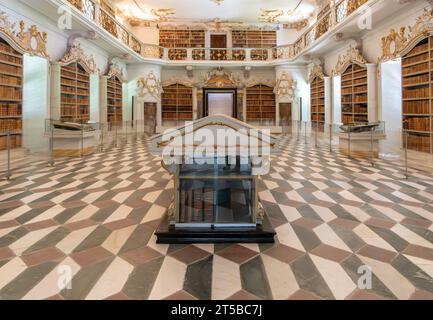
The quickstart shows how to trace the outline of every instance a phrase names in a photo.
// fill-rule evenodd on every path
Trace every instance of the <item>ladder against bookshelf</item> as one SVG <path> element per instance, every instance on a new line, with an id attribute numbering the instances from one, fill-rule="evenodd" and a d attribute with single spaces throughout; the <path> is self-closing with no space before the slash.
<path id="1" fill-rule="evenodd" d="M 325 117 L 325 80 L 319 77 L 316 77 L 311 83 L 311 121 L 317 126 L 320 131 L 324 131 Z"/>
<path id="2" fill-rule="evenodd" d="M 366 66 L 362 66 L 354 63 L 350 65 L 343 73 L 341 76 L 341 107 L 342 121 L 344 124 L 359 123 L 368 123 L 368 91 L 367 70 Z"/>
<path id="3" fill-rule="evenodd" d="M 18 148 L 22 146 L 22 128 L 23 78 L 23 55 L 17 51 L 4 40 L 0 37 L 0 150 L 6 149 L 8 145 L 7 138 L 7 132 L 10 132 L 10 148 Z"/>
<path id="4" fill-rule="evenodd" d="M 193 120 L 192 91 L 192 87 L 188 87 L 180 84 L 174 84 L 163 88 L 162 101 L 162 121 L 189 121 Z"/>
<path id="5" fill-rule="evenodd" d="M 275 121 L 276 117 L 276 101 L 274 91 L 275 88 L 260 84 L 252 87 L 247 88 L 247 122 Z"/>
<path id="6" fill-rule="evenodd" d="M 73 63 L 65 66 L 61 66 L 60 85 L 60 98 L 61 96 L 60 118 L 62 121 L 75 122 L 87 122 L 90 118 L 90 76 L 80 64 L 76 63 Z"/>
<path id="7" fill-rule="evenodd" d="M 115 124 L 123 121 L 123 85 L 121 81 L 114 75 L 113 77 L 107 80 L 107 117 L 108 123 Z"/>
<path id="8" fill-rule="evenodd" d="M 403 131 L 408 134 L 407 141 L 407 147 L 412 150 L 429 153 L 432 153 L 432 136 L 433 132 L 432 121 L 433 114 L 431 109 L 433 96 L 431 89 L 433 81 L 432 76 L 433 63 L 431 60 L 433 56 L 433 37 L 427 37 L 419 42 L 412 50 L 402 57 L 402 107 Z M 405 147 L 406 138 L 402 140 Z"/>

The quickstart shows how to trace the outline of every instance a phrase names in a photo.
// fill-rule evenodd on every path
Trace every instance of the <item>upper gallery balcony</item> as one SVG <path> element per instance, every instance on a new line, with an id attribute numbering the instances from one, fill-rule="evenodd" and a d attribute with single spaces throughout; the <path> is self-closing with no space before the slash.
<path id="1" fill-rule="evenodd" d="M 59 0 L 72 5 L 77 14 L 82 15 L 103 29 L 125 46 L 134 51 L 139 57 L 145 60 L 157 60 L 162 63 L 203 62 L 221 61 L 230 62 L 258 62 L 293 61 L 306 53 L 326 36 L 349 20 L 358 11 L 363 11 L 362 7 L 368 3 L 374 5 L 382 0 L 337 0 L 330 7 L 319 14 L 317 21 L 306 30 L 294 43 L 281 46 L 275 46 L 268 48 L 261 47 L 257 48 L 236 47 L 232 48 L 178 47 L 167 48 L 156 45 L 144 43 L 114 17 L 113 13 L 100 5 L 98 0 Z"/>

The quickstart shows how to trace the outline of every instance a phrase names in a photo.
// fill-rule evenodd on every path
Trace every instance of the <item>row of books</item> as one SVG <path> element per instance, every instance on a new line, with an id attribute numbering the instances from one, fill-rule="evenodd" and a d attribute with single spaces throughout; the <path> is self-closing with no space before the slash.
<path id="1" fill-rule="evenodd" d="M 428 87 L 416 87 L 414 88 L 405 88 L 403 91 L 403 99 L 422 98 L 429 97 L 430 93 L 430 88 Z"/>
<path id="2" fill-rule="evenodd" d="M 418 55 L 412 57 L 404 58 L 402 60 L 402 66 L 406 66 L 412 64 L 414 64 L 418 62 L 424 62 L 427 60 L 429 60 L 429 53 L 426 53 Z"/>
<path id="3" fill-rule="evenodd" d="M 71 103 L 72 104 L 85 105 L 89 105 L 89 99 L 78 99 L 77 96 L 71 96 L 71 97 L 63 95 L 61 101 L 63 103 L 67 104 Z"/>
<path id="4" fill-rule="evenodd" d="M 22 146 L 22 136 L 20 135 L 12 135 L 9 137 L 10 141 L 10 149 L 19 148 Z M 6 136 L 0 136 L 0 150 L 4 150 L 7 149 L 7 145 L 8 143 L 7 141 L 8 137 Z"/>
<path id="5" fill-rule="evenodd" d="M 22 99 L 22 90 L 21 88 L 9 87 L 1 86 L 0 84 L 0 101 L 4 99 L 11 100 L 18 100 Z"/>
<path id="6" fill-rule="evenodd" d="M 0 64 L 0 73 L 7 73 L 17 75 L 22 75 L 22 67 L 10 65 Z"/>
<path id="7" fill-rule="evenodd" d="M 0 132 L 15 131 L 20 131 L 22 128 L 22 120 L 20 119 L 0 119 Z"/>
<path id="8" fill-rule="evenodd" d="M 429 101 L 427 100 L 422 100 L 418 101 L 404 101 L 403 104 L 403 114 L 430 114 L 430 108 Z"/>
<path id="9" fill-rule="evenodd" d="M 402 70 L 402 74 L 405 75 L 411 74 L 419 72 L 428 72 L 429 68 L 429 64 L 428 62 L 408 67 L 403 67 Z"/>
<path id="10" fill-rule="evenodd" d="M 404 86 L 407 85 L 423 83 L 427 83 L 430 81 L 429 76 L 428 74 L 421 74 L 423 75 L 419 75 L 408 77 L 404 77 L 402 81 L 402 85 Z"/>
<path id="11" fill-rule="evenodd" d="M 405 117 L 404 121 L 403 122 L 403 128 L 406 130 L 427 131 L 430 131 L 430 117 Z"/>
<path id="12" fill-rule="evenodd" d="M 85 107 L 73 106 L 62 105 L 61 108 L 61 112 L 62 116 L 68 116 L 83 115 L 87 115 L 89 112 L 88 108 Z"/>
<path id="13" fill-rule="evenodd" d="M 0 104 L 0 116 L 21 116 L 22 114 L 22 108 L 21 104 L 1 103 Z"/>
<path id="14" fill-rule="evenodd" d="M 2 40 L 0 42 L 0 51 L 7 52 L 5 53 L 10 53 L 16 55 L 22 55 L 19 53 L 14 49 L 7 43 Z"/>
<path id="15" fill-rule="evenodd" d="M 407 148 L 412 150 L 416 150 L 422 152 L 430 152 L 430 146 L 431 140 L 430 135 L 423 135 L 413 134 L 411 132 L 407 138 Z M 403 145 L 405 146 L 406 139 L 403 139 Z"/>
<path id="16" fill-rule="evenodd" d="M 23 58 L 10 55 L 3 53 L 0 52 L 0 61 L 7 62 L 5 63 L 10 63 L 22 65 L 22 59 Z"/>

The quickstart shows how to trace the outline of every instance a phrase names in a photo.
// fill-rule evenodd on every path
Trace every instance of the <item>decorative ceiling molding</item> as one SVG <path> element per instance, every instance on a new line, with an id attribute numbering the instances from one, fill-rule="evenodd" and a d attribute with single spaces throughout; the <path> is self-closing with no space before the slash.
<path id="1" fill-rule="evenodd" d="M 95 62 L 93 54 L 89 55 L 90 56 L 86 55 L 84 51 L 81 47 L 80 43 L 76 43 L 71 46 L 69 50 L 65 55 L 59 62 L 64 65 L 68 65 L 72 63 L 78 63 L 84 68 L 86 72 L 93 74 L 99 73 L 100 72 Z"/>
<path id="2" fill-rule="evenodd" d="M 283 72 L 277 79 L 276 84 L 274 90 L 274 92 L 278 98 L 287 98 L 287 99 L 292 101 L 294 100 L 296 95 L 297 81 L 295 80 L 291 77 L 285 72 Z"/>
<path id="3" fill-rule="evenodd" d="M 412 26 L 404 26 L 400 28 L 399 32 L 391 28 L 387 36 L 383 37 L 381 41 L 382 55 L 378 60 L 379 62 L 383 62 L 395 59 L 405 55 L 416 46 L 417 43 L 433 33 L 433 9 L 429 10 L 425 9 L 423 14 L 417 18 L 415 24 Z"/>
<path id="4" fill-rule="evenodd" d="M 16 30 L 16 23 L 11 23 L 8 16 L 5 12 L 0 12 L 0 36 L 10 44 L 14 49 L 23 54 L 26 53 L 34 56 L 38 56 L 50 59 L 47 49 L 47 34 L 44 32 L 39 32 L 37 26 L 33 25 L 26 29 L 24 20 L 19 21 L 19 30 Z"/>
<path id="5" fill-rule="evenodd" d="M 365 67 L 368 62 L 362 55 L 358 48 L 352 47 L 351 47 L 346 54 L 342 55 L 339 55 L 337 63 L 333 71 L 333 75 L 336 76 L 336 75 L 340 75 L 352 64 L 357 64 Z"/>
<path id="6" fill-rule="evenodd" d="M 159 17 L 155 20 L 158 22 L 167 22 L 172 21 L 172 16 L 176 14 L 176 10 L 172 8 L 169 8 L 165 9 L 153 9 L 152 8 L 151 13 L 157 17 Z"/>
<path id="7" fill-rule="evenodd" d="M 220 5 L 225 1 L 223 0 L 209 0 L 212 1 L 214 3 L 215 3 L 219 6 Z"/>
<path id="8" fill-rule="evenodd" d="M 310 69 L 308 79 L 311 84 L 314 80 L 316 78 L 324 79 L 325 77 L 325 76 L 322 65 L 320 64 L 314 64 Z"/>
<path id="9" fill-rule="evenodd" d="M 282 17 L 284 14 L 284 10 L 272 9 L 261 9 L 261 15 L 260 20 L 267 23 L 278 23 L 280 22 L 278 18 Z"/>
<path id="10" fill-rule="evenodd" d="M 162 93 L 163 93 L 161 82 L 154 73 L 153 71 L 150 71 L 145 79 L 144 77 L 138 79 L 137 84 L 138 88 L 137 89 L 137 93 L 139 97 L 143 98 L 147 95 L 149 95 L 153 97 L 158 99 L 160 98 Z"/>
<path id="11" fill-rule="evenodd" d="M 290 30 L 295 30 L 299 31 L 307 27 L 309 22 L 309 20 L 308 19 L 304 19 L 296 22 L 292 22 L 283 24 L 283 29 Z"/>
<path id="12" fill-rule="evenodd" d="M 126 78 L 124 75 L 124 70 L 116 63 L 111 63 L 109 67 L 109 70 L 107 76 L 109 79 L 113 77 L 115 77 L 122 82 L 126 82 Z"/>

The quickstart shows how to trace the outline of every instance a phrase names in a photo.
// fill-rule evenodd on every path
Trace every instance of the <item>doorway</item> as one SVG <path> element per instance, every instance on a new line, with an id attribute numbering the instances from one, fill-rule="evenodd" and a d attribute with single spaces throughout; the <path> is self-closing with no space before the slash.
<path id="1" fill-rule="evenodd" d="M 219 114 L 223 114 L 235 118 L 237 117 L 237 89 L 208 89 L 204 89 L 204 105 L 203 115 L 204 117 Z"/>

